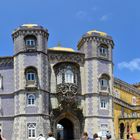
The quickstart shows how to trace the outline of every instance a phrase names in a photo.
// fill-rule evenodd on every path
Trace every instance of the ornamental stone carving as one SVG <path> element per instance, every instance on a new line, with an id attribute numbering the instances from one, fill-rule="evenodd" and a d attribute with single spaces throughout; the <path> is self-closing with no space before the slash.
<path id="1" fill-rule="evenodd" d="M 60 63 L 54 66 L 54 67 L 56 78 L 57 83 L 56 87 L 57 97 L 59 104 L 60 109 L 65 108 L 71 107 L 73 107 L 71 106 L 76 107 L 77 101 L 77 96 L 80 92 L 80 80 L 79 69 L 78 65 L 77 65 L 74 63 Z"/>
<path id="2" fill-rule="evenodd" d="M 72 62 L 82 65 L 84 64 L 84 59 L 85 55 L 81 53 L 69 53 L 69 54 L 65 52 L 61 53 L 60 51 L 59 53 L 54 51 L 49 50 L 48 52 L 49 56 L 49 59 L 51 63 L 67 62 Z"/>
<path id="3" fill-rule="evenodd" d="M 76 84 L 70 83 L 64 83 L 66 84 L 61 84 L 57 85 L 57 93 L 63 93 L 61 94 L 65 95 L 69 93 L 72 95 L 74 95 L 78 94 L 78 86 Z"/>

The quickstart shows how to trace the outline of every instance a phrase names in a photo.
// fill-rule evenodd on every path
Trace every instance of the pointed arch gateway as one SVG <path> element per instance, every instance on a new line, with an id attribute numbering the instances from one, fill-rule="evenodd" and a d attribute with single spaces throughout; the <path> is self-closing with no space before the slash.
<path id="1" fill-rule="evenodd" d="M 58 140 L 60 136 L 61 134 L 61 139 L 66 140 L 76 140 L 80 139 L 80 123 L 78 118 L 71 113 L 67 112 L 60 114 L 55 120 L 54 122 L 55 134 Z M 59 125 L 60 129 L 58 131 L 58 127 Z"/>

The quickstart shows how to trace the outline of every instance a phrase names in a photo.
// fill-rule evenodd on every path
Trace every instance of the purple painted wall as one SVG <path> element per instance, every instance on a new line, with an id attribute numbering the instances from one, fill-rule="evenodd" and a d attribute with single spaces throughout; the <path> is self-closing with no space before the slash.
<path id="1" fill-rule="evenodd" d="M 3 135 L 6 139 L 7 140 L 11 140 L 12 139 L 13 127 L 13 120 L 9 119 L 11 120 L 6 119 L 8 120 L 4 120 L 2 124 L 2 131 Z M 12 131 L 11 132 L 11 130 L 12 130 Z"/>
<path id="2" fill-rule="evenodd" d="M 14 81 L 13 83 L 14 79 L 14 73 L 13 69 L 2 69 L 1 71 L 0 69 L 0 73 L 3 78 L 3 89 L 0 89 L 0 93 L 10 93 L 14 92 Z"/>
<path id="3" fill-rule="evenodd" d="M 6 96 L 2 96 L 1 98 L 2 110 L 1 115 L 4 116 L 9 116 L 14 115 L 14 100 L 13 96 L 8 95 Z"/>

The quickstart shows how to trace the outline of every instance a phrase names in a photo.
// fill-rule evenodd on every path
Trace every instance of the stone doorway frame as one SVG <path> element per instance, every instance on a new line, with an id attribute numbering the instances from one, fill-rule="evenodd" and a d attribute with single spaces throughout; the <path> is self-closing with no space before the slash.
<path id="1" fill-rule="evenodd" d="M 65 118 L 71 121 L 73 125 L 74 129 L 73 127 L 74 133 L 74 140 L 79 140 L 80 138 L 80 123 L 78 118 L 71 113 L 69 112 L 63 112 L 65 113 L 61 113 L 58 117 L 57 116 L 54 120 L 53 128 L 55 136 L 57 135 L 57 125 L 59 122 L 61 120 Z"/>

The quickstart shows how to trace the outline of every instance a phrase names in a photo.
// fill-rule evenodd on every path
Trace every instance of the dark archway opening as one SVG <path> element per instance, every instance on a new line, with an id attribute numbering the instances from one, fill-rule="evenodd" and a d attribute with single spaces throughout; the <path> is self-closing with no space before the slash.
<path id="1" fill-rule="evenodd" d="M 74 129 L 73 124 L 69 119 L 65 118 L 61 120 L 60 120 L 57 125 L 58 126 L 57 129 L 57 140 L 73 140 L 74 138 Z"/>
<path id="2" fill-rule="evenodd" d="M 124 137 L 124 132 L 125 128 L 124 123 L 121 123 L 120 126 L 120 139 L 123 139 Z"/>

